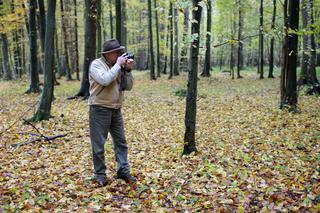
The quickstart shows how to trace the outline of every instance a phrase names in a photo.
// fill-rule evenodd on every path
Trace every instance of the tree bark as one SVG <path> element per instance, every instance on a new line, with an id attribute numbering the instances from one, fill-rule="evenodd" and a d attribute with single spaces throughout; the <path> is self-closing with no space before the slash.
<path id="1" fill-rule="evenodd" d="M 122 29 L 121 26 L 122 18 L 121 5 L 122 7 L 121 2 L 121 0 L 115 0 L 116 14 L 116 38 L 121 44 L 121 32 L 122 34 L 121 29 Z"/>
<path id="2" fill-rule="evenodd" d="M 121 0 L 122 7 L 121 8 L 122 15 L 121 16 L 121 38 L 120 42 L 123 46 L 127 47 L 127 25 L 126 27 L 127 22 L 126 5 L 126 0 Z"/>
<path id="3" fill-rule="evenodd" d="M 192 0 L 193 4 L 193 7 L 197 7 L 197 10 L 193 10 L 192 13 L 193 19 L 197 21 L 197 23 L 193 22 L 191 26 L 191 34 L 194 35 L 198 34 L 198 38 L 192 40 L 190 48 L 190 58 L 188 78 L 187 93 L 186 102 L 185 125 L 184 143 L 184 147 L 183 154 L 189 154 L 198 150 L 196 149 L 195 132 L 196 120 L 197 98 L 197 91 L 198 69 L 198 65 L 199 43 L 200 28 L 201 18 L 201 14 L 202 8 L 198 5 L 201 0 Z"/>
<path id="4" fill-rule="evenodd" d="M 35 122 L 43 120 L 47 120 L 51 117 L 51 107 L 53 98 L 54 82 L 54 46 L 55 24 L 55 18 L 56 0 L 48 0 L 47 16 L 46 21 L 45 47 L 45 59 L 44 82 L 44 86 L 41 98 L 39 107 L 34 117 L 29 120 Z"/>
<path id="5" fill-rule="evenodd" d="M 206 41 L 206 48 L 205 57 L 204 68 L 202 73 L 201 76 L 206 77 L 210 77 L 211 63 L 211 39 L 212 33 L 211 35 L 212 15 L 212 9 L 211 0 L 208 0 L 207 5 L 207 24 Z"/>
<path id="6" fill-rule="evenodd" d="M 9 62 L 9 48 L 7 35 L 5 33 L 1 33 L 2 46 L 3 64 L 3 80 L 12 80 L 12 73 Z"/>
<path id="7" fill-rule="evenodd" d="M 173 74 L 176 76 L 180 75 L 179 74 L 179 41 L 178 24 L 178 14 L 176 6 L 174 9 L 174 35 L 175 39 L 174 46 L 174 69 Z"/>
<path id="8" fill-rule="evenodd" d="M 46 28 L 45 23 L 46 25 L 45 10 L 44 1 L 42 0 L 38 0 L 39 11 L 40 19 L 40 39 L 42 54 L 44 54 L 45 36 L 45 26 Z"/>
<path id="9" fill-rule="evenodd" d="M 270 43 L 270 49 L 269 66 L 269 71 L 268 78 L 274 78 L 273 74 L 274 64 L 274 45 L 275 39 L 273 34 Z M 272 33 L 275 33 L 275 26 L 276 10 L 276 0 L 273 0 L 273 9 L 272 20 L 271 27 Z"/>
<path id="10" fill-rule="evenodd" d="M 30 86 L 26 93 L 38 93 L 40 92 L 39 81 L 39 76 L 37 66 L 38 66 L 37 49 L 37 40 L 36 19 L 36 9 L 37 1 L 35 0 L 29 0 L 29 36 L 30 46 L 29 44 L 30 50 L 30 65 L 29 69 L 30 79 Z"/>
<path id="11" fill-rule="evenodd" d="M 156 29 L 156 39 L 157 43 L 156 43 L 157 59 L 157 77 L 160 77 L 161 70 L 160 69 L 160 43 L 159 26 L 159 22 L 158 13 L 157 2 L 158 1 L 154 0 L 155 15 Z"/>
<path id="12" fill-rule="evenodd" d="M 101 17 L 102 10 L 101 5 L 102 7 L 101 2 L 101 0 L 97 0 L 97 41 L 96 56 L 99 55 L 100 50 L 101 52 L 102 42 L 102 23 L 101 25 L 102 19 L 102 15 Z"/>
<path id="13" fill-rule="evenodd" d="M 74 36 L 73 47 L 74 47 L 73 51 L 73 55 L 74 65 L 73 69 L 76 73 L 76 76 L 77 80 L 80 80 L 79 62 L 79 57 L 78 40 L 78 25 L 77 20 L 78 22 L 77 11 L 77 7 L 76 0 L 73 0 L 74 10 Z"/>
<path id="14" fill-rule="evenodd" d="M 185 8 L 184 11 L 184 22 L 183 39 L 183 44 L 181 52 L 180 63 L 180 69 L 184 71 L 187 71 L 188 67 L 188 44 L 187 44 L 189 33 L 189 8 Z"/>
<path id="15" fill-rule="evenodd" d="M 263 79 L 264 77 L 264 39 L 263 18 L 263 0 L 260 0 L 260 21 L 259 38 L 259 67 L 260 79 Z"/>
<path id="16" fill-rule="evenodd" d="M 237 64 L 237 78 L 242 78 L 242 76 L 240 74 L 241 69 L 243 69 L 243 49 L 242 34 L 244 21 L 243 12 L 243 8 L 241 2 L 241 0 L 238 0 L 238 11 L 239 15 L 238 19 L 238 47 Z"/>
<path id="17" fill-rule="evenodd" d="M 109 0 L 109 16 L 110 26 L 110 30 L 111 38 L 115 37 L 114 36 L 113 20 L 112 8 L 112 4 L 111 0 Z"/>
<path id="18" fill-rule="evenodd" d="M 63 54 L 62 58 L 63 64 L 62 69 L 64 69 L 67 75 L 66 78 L 68 80 L 72 80 L 71 70 L 70 67 L 68 50 L 69 42 L 69 35 L 67 31 L 67 18 L 66 18 L 64 6 L 65 6 L 63 0 L 60 0 L 61 18 L 62 29 L 63 39 Z"/>
<path id="19" fill-rule="evenodd" d="M 302 21 L 303 33 L 302 37 L 303 41 L 303 45 L 302 49 L 303 51 L 301 61 L 301 71 L 299 81 L 298 80 L 299 85 L 310 84 L 308 85 L 313 85 L 318 83 L 318 82 L 316 74 L 316 53 L 314 33 L 313 18 L 313 0 L 302 0 L 302 11 L 301 9 L 302 17 Z"/>
<path id="20" fill-rule="evenodd" d="M 156 80 L 155 69 L 155 65 L 153 49 L 153 40 L 152 23 L 152 13 L 151 4 L 151 0 L 148 0 L 148 8 L 149 18 L 148 16 L 149 24 L 149 42 L 150 58 L 151 62 L 150 67 L 150 80 Z"/>
<path id="21" fill-rule="evenodd" d="M 296 112 L 296 106 L 298 101 L 297 98 L 297 90 L 296 71 L 297 65 L 298 37 L 297 32 L 299 28 L 299 1 L 293 0 L 289 0 L 289 6 L 288 4 L 288 0 L 285 0 L 284 6 L 285 28 L 285 35 L 283 53 L 283 63 L 281 79 L 281 92 L 280 109 L 289 108 L 290 111 Z"/>
<path id="22" fill-rule="evenodd" d="M 169 28 L 170 36 L 170 68 L 169 75 L 168 79 L 172 79 L 173 75 L 174 64 L 174 60 L 173 58 L 174 54 L 173 50 L 174 52 L 173 37 L 173 5 L 171 1 L 170 2 L 169 16 L 170 18 L 170 30 Z"/>
<path id="23" fill-rule="evenodd" d="M 95 56 L 96 48 L 96 19 L 97 15 L 96 6 L 96 0 L 85 0 L 85 12 L 86 16 L 85 23 L 85 40 L 84 55 L 83 74 L 82 78 L 80 91 L 78 92 L 76 96 L 79 97 L 84 97 L 85 99 L 89 97 L 89 69 L 90 63 L 94 60 Z"/>

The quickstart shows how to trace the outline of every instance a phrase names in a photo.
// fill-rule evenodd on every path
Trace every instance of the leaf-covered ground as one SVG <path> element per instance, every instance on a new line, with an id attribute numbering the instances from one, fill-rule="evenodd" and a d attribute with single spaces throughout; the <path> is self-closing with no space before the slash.
<path id="1" fill-rule="evenodd" d="M 114 178 L 115 163 L 111 140 L 107 140 L 106 147 L 107 175 L 111 183 L 103 188 L 97 188 L 92 181 L 92 170 L 91 151 L 88 128 L 88 107 L 85 101 L 78 100 L 66 101 L 67 97 L 75 93 L 79 87 L 79 82 L 59 80 L 62 85 L 56 87 L 52 113 L 55 117 L 49 121 L 34 124 L 44 135 L 49 136 L 68 133 L 66 137 L 58 139 L 51 143 L 41 142 L 12 149 L 11 144 L 37 138 L 36 131 L 29 125 L 24 125 L 21 119 L 11 128 L 0 136 L 0 211 L 42 210 L 83 211 L 155 211 L 159 212 L 192 211 L 249 212 L 260 211 L 265 212 L 320 211 L 320 152 L 320 97 L 299 95 L 299 114 L 293 114 L 279 110 L 279 78 L 258 80 L 255 74 L 245 73 L 243 79 L 231 80 L 225 74 L 215 74 L 209 79 L 200 79 L 199 91 L 196 140 L 199 153 L 181 157 L 183 145 L 185 99 L 175 95 L 177 91 L 186 87 L 186 74 L 167 81 L 167 76 L 151 82 L 147 73 L 135 72 L 135 88 L 126 95 L 126 99 L 123 109 L 127 139 L 129 146 L 129 158 L 133 173 L 139 180 L 135 187 Z M 36 95 L 23 95 L 29 84 L 24 82 L 0 82 L 0 132 L 6 129 L 30 109 L 22 118 L 30 118 L 37 107 L 32 107 L 40 97 Z"/>

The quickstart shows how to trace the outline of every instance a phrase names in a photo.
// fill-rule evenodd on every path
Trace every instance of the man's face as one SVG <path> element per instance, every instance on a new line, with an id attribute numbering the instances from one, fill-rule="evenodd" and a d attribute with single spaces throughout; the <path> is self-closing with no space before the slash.
<path id="1" fill-rule="evenodd" d="M 116 50 L 118 51 L 114 51 L 109 53 L 104 54 L 104 55 L 108 62 L 110 62 L 112 65 L 116 63 L 118 57 L 122 55 L 122 50 Z"/>

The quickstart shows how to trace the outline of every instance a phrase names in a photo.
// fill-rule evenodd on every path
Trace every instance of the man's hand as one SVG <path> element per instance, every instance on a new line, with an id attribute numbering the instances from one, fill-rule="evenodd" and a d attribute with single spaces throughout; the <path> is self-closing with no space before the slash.
<path id="1" fill-rule="evenodd" d="M 120 66 L 124 65 L 125 64 L 126 64 L 128 59 L 127 58 L 126 53 L 123 54 L 117 58 L 117 62 L 116 63 Z"/>
<path id="2" fill-rule="evenodd" d="M 127 59 L 125 65 L 125 69 L 128 70 L 132 70 L 134 66 L 135 62 L 133 59 Z"/>

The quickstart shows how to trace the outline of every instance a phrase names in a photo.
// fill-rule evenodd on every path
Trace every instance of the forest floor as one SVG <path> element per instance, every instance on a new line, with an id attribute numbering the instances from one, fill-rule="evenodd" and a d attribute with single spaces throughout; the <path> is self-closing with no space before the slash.
<path id="1" fill-rule="evenodd" d="M 128 185 L 121 180 L 115 179 L 115 163 L 111 140 L 106 143 L 107 176 L 112 182 L 105 187 L 99 188 L 92 182 L 93 172 L 88 126 L 88 107 L 86 101 L 76 100 L 67 101 L 66 98 L 76 93 L 79 88 L 79 82 L 60 80 L 61 85 L 55 88 L 55 98 L 52 110 L 53 119 L 34 124 L 43 135 L 50 136 L 67 133 L 66 137 L 60 138 L 49 143 L 44 141 L 15 148 L 9 146 L 14 143 L 27 141 L 38 137 L 34 128 L 29 125 L 24 125 L 19 117 L 30 118 L 38 107 L 33 105 L 39 100 L 39 95 L 25 95 L 28 85 L 28 81 L 0 82 L 0 133 L 17 121 L 14 126 L 0 135 L 0 211 L 42 210 L 83 211 L 91 212 L 100 210 L 119 211 L 150 211 L 165 212 L 218 211 L 222 212 L 273 211 L 320 211 L 320 109 L 320 97 L 299 95 L 299 113 L 295 114 L 279 110 L 279 78 L 259 80 L 255 72 L 243 72 L 244 78 L 232 80 L 225 73 L 215 73 L 208 79 L 201 78 L 199 82 L 196 140 L 198 153 L 187 156 L 182 156 L 184 129 L 185 98 L 177 96 L 180 90 L 186 88 L 187 77 L 185 73 L 171 80 L 164 76 L 156 81 L 150 81 L 148 73 L 135 71 L 135 86 L 131 92 L 127 92 L 123 110 L 127 138 L 129 149 L 129 159 L 133 174 L 140 181 L 135 185 Z"/>

